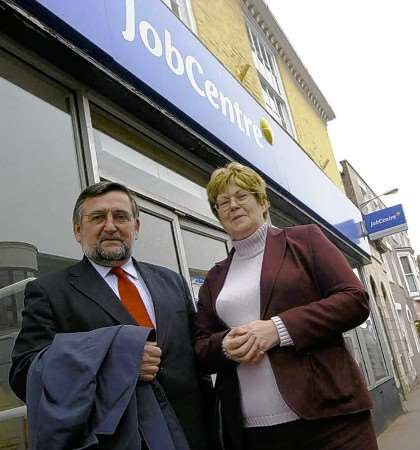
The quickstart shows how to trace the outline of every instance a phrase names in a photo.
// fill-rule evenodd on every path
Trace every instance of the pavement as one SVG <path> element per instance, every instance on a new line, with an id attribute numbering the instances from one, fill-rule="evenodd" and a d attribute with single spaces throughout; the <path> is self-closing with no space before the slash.
<path id="1" fill-rule="evenodd" d="M 379 450 L 420 450 L 420 388 L 418 388 L 407 396 L 407 400 L 404 404 L 405 413 L 398 417 L 378 438 Z"/>

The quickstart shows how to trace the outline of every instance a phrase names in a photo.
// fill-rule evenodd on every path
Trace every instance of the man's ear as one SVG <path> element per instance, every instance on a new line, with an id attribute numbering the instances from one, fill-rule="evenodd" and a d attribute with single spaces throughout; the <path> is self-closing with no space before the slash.
<path id="1" fill-rule="evenodd" d="M 79 223 L 74 223 L 73 226 L 73 231 L 76 241 L 80 243 L 81 239 L 81 224 Z"/>

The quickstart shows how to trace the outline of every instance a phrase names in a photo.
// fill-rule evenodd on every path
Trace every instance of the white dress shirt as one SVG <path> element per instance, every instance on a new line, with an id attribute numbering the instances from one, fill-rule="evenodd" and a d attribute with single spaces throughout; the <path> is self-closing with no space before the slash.
<path id="1" fill-rule="evenodd" d="M 128 262 L 121 267 L 128 276 L 130 280 L 136 287 L 143 301 L 150 318 L 156 329 L 156 320 L 153 302 L 149 291 L 144 281 L 135 268 L 132 257 Z M 120 300 L 120 295 L 118 289 L 118 277 L 111 272 L 112 267 L 102 266 L 89 259 L 91 264 L 114 292 Z"/>

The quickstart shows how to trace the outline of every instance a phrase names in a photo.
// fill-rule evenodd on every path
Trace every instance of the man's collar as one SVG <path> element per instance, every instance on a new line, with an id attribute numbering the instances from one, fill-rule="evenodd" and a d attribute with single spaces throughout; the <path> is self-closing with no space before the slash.
<path id="1" fill-rule="evenodd" d="M 130 258 L 128 262 L 121 266 L 122 269 L 133 278 L 137 279 L 138 275 L 132 258 Z M 93 261 L 92 259 L 88 258 L 89 261 L 101 276 L 104 278 L 108 275 L 112 268 L 112 267 L 100 265 Z"/>

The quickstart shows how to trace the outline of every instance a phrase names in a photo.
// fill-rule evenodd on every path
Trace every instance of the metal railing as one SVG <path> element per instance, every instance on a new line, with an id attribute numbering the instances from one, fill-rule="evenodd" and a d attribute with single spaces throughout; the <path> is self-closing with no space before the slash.
<path id="1" fill-rule="evenodd" d="M 22 292 L 25 288 L 28 282 L 29 282 L 36 279 L 35 277 L 30 277 L 25 279 L 4 287 L 0 289 L 0 300 L 6 297 Z"/>
<path id="2" fill-rule="evenodd" d="M 30 277 L 25 279 L 4 287 L 0 289 L 0 302 L 5 299 L 11 296 L 22 292 L 26 288 L 27 283 L 35 279 L 34 277 Z M 19 406 L 17 407 L 1 411 L 0 412 L 0 423 L 3 422 L 15 419 L 26 417 L 27 413 L 26 406 Z M 0 336 L 0 340 L 9 339 L 17 334 L 17 330 L 10 330 L 10 333 L 4 334 Z"/>

